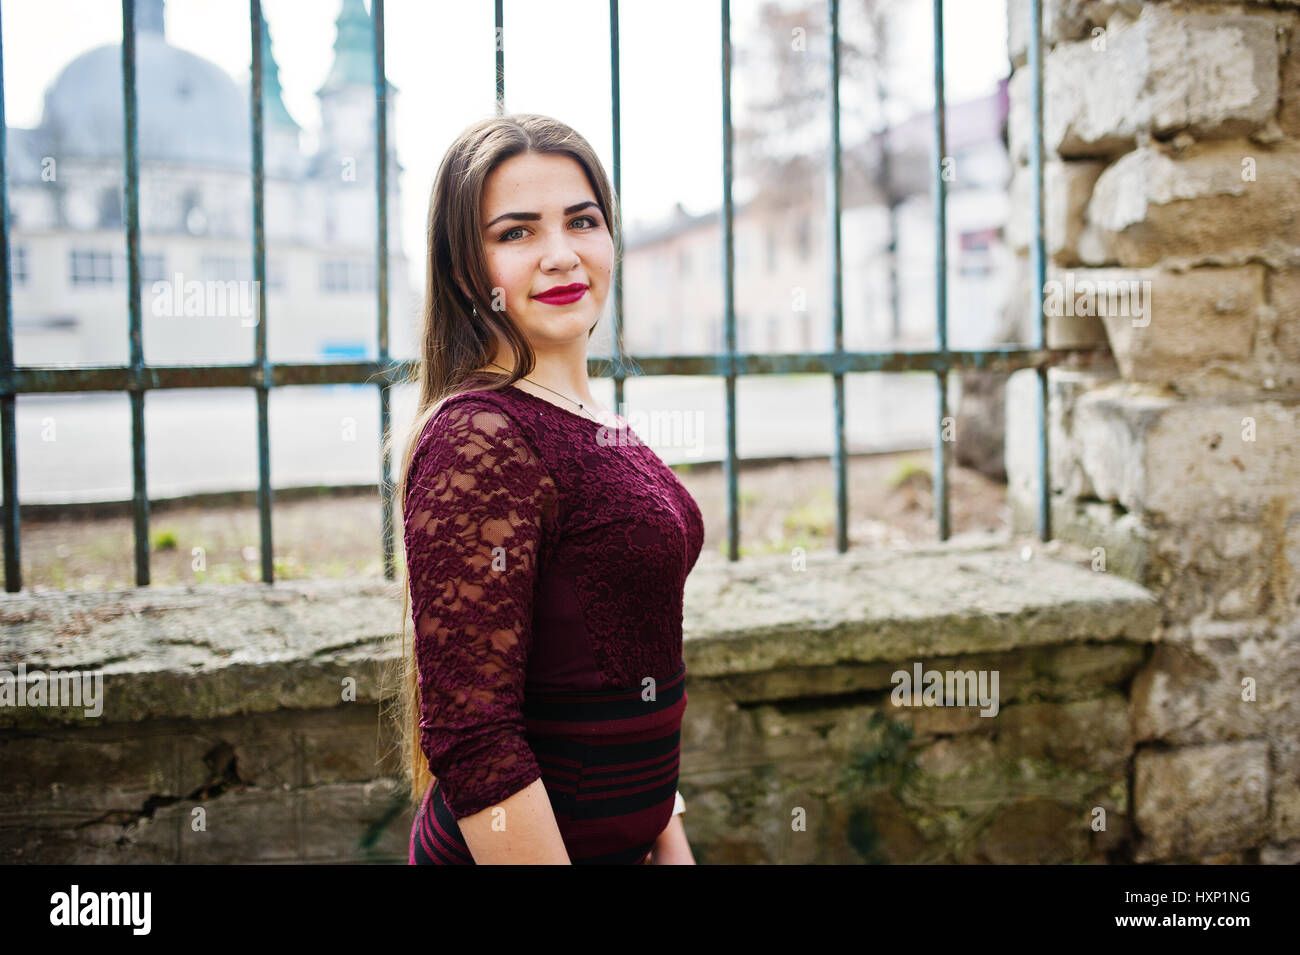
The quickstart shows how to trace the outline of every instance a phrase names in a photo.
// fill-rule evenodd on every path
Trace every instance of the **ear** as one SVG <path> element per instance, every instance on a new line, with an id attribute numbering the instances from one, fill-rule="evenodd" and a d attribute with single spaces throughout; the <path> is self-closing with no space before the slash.
<path id="1" fill-rule="evenodd" d="M 469 293 L 467 286 L 459 280 L 457 280 L 457 285 L 465 299 L 468 302 L 473 306 L 474 302 L 473 298 Z"/>

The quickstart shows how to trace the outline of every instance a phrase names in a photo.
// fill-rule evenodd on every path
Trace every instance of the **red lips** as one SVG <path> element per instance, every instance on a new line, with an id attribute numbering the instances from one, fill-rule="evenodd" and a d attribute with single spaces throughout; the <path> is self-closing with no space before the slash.
<path id="1" fill-rule="evenodd" d="M 588 286 L 582 283 L 576 283 L 567 285 L 555 287 L 533 297 L 545 303 L 558 305 L 569 304 L 578 300 L 586 293 Z"/>

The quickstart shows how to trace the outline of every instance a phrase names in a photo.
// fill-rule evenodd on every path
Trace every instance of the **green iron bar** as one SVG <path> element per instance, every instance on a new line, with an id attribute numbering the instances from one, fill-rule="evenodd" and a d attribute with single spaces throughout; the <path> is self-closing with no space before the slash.
<path id="1" fill-rule="evenodd" d="M 731 109 L 732 54 L 730 0 L 721 0 L 722 126 L 722 176 L 723 180 L 722 227 L 722 257 L 724 272 L 724 304 L 725 352 L 724 356 L 726 441 L 723 468 L 726 488 L 727 540 L 727 559 L 733 562 L 739 560 L 739 510 L 736 411 L 736 359 L 734 255 L 734 210 L 732 193 L 733 173 L 733 132 Z"/>
<path id="2" fill-rule="evenodd" d="M 823 353 L 652 355 L 626 358 L 628 377 L 760 375 L 821 373 L 908 372 L 974 369 L 1003 372 L 1059 364 L 1071 355 L 1105 347 L 1100 345 L 1053 349 L 1039 349 L 1011 346 L 983 350 L 935 351 L 895 351 Z M 0 376 L 0 392 L 6 395 L 128 390 L 132 385 L 132 370 L 126 366 L 92 366 L 68 368 L 17 367 Z M 328 363 L 268 363 L 269 386 L 356 384 L 400 384 L 414 368 L 416 359 L 390 360 L 385 365 L 375 361 Z M 263 366 L 254 364 L 147 366 L 138 387 L 142 390 L 256 387 L 263 376 Z M 593 377 L 600 378 L 609 365 L 606 359 L 588 358 L 588 366 Z"/>
<path id="3" fill-rule="evenodd" d="M 1031 268 L 1034 284 L 1032 293 L 1034 321 L 1032 345 L 1042 349 L 1045 341 L 1043 292 L 1045 288 L 1046 268 L 1043 220 L 1043 145 L 1042 130 L 1043 108 L 1043 76 L 1041 38 L 1041 0 L 1029 0 L 1028 57 L 1027 64 L 1030 71 L 1030 153 L 1033 235 L 1030 248 Z M 1046 367 L 1038 367 L 1037 372 L 1036 424 L 1038 435 L 1037 471 L 1039 480 L 1038 527 L 1040 540 L 1047 541 L 1051 538 L 1048 436 L 1048 405 L 1049 397 Z"/>
<path id="4" fill-rule="evenodd" d="M 6 588 L 12 593 L 21 589 L 21 572 L 19 556 L 20 512 L 17 487 L 16 395 L 6 387 L 0 394 L 0 456 L 2 460 L 4 557 Z M 3 297 L 3 329 L 0 333 L 0 375 L 7 383 L 14 369 L 8 198 L 7 189 L 8 175 L 4 103 L 3 36 L 0 34 L 0 251 L 1 259 L 0 293 Z"/>
<path id="5" fill-rule="evenodd" d="M 389 352 L 388 299 L 389 252 L 388 247 L 388 161 L 387 88 L 385 57 L 384 0 L 372 0 L 376 135 L 377 308 L 378 367 L 388 367 L 391 363 Z M 382 440 L 380 471 L 382 547 L 384 573 L 385 579 L 394 580 L 396 576 L 394 535 L 392 524 L 392 509 L 394 494 L 391 454 Z M 391 383 L 385 378 L 378 383 L 380 404 L 380 436 L 385 439 L 391 431 Z"/>
<path id="6" fill-rule="evenodd" d="M 265 279 L 266 271 L 264 182 L 264 124 L 262 42 L 262 16 L 260 0 L 250 0 L 251 68 L 250 97 L 251 101 L 253 233 L 253 260 L 254 282 L 257 293 L 257 316 L 255 346 L 257 376 L 253 386 L 256 390 L 258 461 L 258 499 L 262 582 L 274 582 L 272 522 L 273 491 L 270 480 L 269 447 L 269 389 L 273 387 L 267 350 L 266 324 L 267 320 Z"/>
<path id="7" fill-rule="evenodd" d="M 136 41 L 134 17 L 134 0 L 122 0 L 123 22 L 122 66 L 124 109 L 124 172 L 127 256 L 127 284 L 129 323 L 129 382 L 128 387 L 132 424 L 133 516 L 136 586 L 146 586 L 150 581 L 149 546 L 149 502 L 146 477 L 146 436 L 144 422 L 144 390 L 140 387 L 144 366 L 142 339 L 142 306 L 140 282 L 139 159 L 138 144 L 138 100 L 136 84 Z"/>
<path id="8" fill-rule="evenodd" d="M 610 67 L 611 79 L 612 158 L 613 189 L 620 211 L 616 244 L 619 253 L 615 259 L 613 275 L 613 291 L 614 303 L 612 319 L 614 403 L 616 411 L 622 408 L 625 402 L 624 384 L 626 380 L 623 299 L 623 259 L 621 156 L 621 114 L 619 14 L 619 0 L 610 0 L 609 12 L 611 63 Z"/>
<path id="9" fill-rule="evenodd" d="M 503 0 L 494 0 L 494 46 L 495 66 L 494 73 L 495 95 L 494 94 L 496 114 L 500 117 L 505 111 L 505 85 L 503 11 Z"/>
<path id="10" fill-rule="evenodd" d="M 943 33 L 943 0 L 933 0 L 933 78 L 934 90 L 932 160 L 932 201 L 934 222 L 937 349 L 942 354 L 948 354 L 947 312 L 947 234 L 945 166 L 947 162 L 945 72 Z M 950 536 L 950 513 L 948 489 L 950 447 L 945 435 L 945 426 L 949 418 L 948 377 L 946 368 L 936 368 L 936 377 L 938 405 L 933 460 L 934 505 L 939 540 L 947 540 Z"/>
<path id="11" fill-rule="evenodd" d="M 827 182 L 828 238 L 833 346 L 835 357 L 842 356 L 844 351 L 842 257 L 842 172 L 839 85 L 840 73 L 839 0 L 828 0 L 829 33 L 830 39 L 829 62 L 830 144 Z M 848 551 L 848 487 L 845 425 L 846 417 L 844 376 L 842 372 L 833 372 L 833 438 L 832 466 L 835 482 L 836 516 L 836 549 L 840 554 Z"/>

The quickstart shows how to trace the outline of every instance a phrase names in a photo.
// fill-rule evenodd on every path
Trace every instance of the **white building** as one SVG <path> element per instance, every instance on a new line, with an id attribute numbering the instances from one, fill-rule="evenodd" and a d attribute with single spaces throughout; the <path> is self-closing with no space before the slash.
<path id="1" fill-rule="evenodd" d="M 885 251 L 887 208 L 871 183 L 848 182 L 848 170 L 869 168 L 880 147 L 877 141 L 845 147 L 841 229 L 843 317 L 846 350 L 924 350 L 935 346 L 934 222 L 929 191 L 931 116 L 926 112 L 890 130 L 888 139 L 896 191 L 904 196 L 898 206 L 898 336 L 894 335 Z M 734 205 L 736 345 L 741 352 L 812 352 L 833 350 L 825 189 L 817 188 L 809 201 L 764 202 L 762 196 Z M 1007 188 L 1011 167 L 1002 135 L 1007 109 L 1005 87 L 984 98 L 947 106 L 947 147 L 951 158 L 947 208 L 948 262 L 948 340 L 951 348 L 981 348 L 996 345 L 1012 260 L 1002 235 L 1008 214 Z M 625 236 L 624 280 L 625 348 L 631 354 L 718 353 L 725 348 L 720 211 L 692 217 L 679 209 L 677 218 L 659 227 Z M 607 322 L 594 335 L 603 355 L 611 352 Z"/>
<path id="2" fill-rule="evenodd" d="M 154 364 L 251 362 L 254 358 L 255 292 L 252 283 L 252 202 L 250 109 L 247 89 L 215 64 L 166 42 L 163 0 L 138 0 L 136 58 L 144 359 Z M 18 364 L 125 364 L 128 360 L 121 47 L 110 43 L 71 60 L 46 92 L 42 121 L 35 129 L 7 129 L 15 359 Z M 267 343 L 272 361 L 315 361 L 377 356 L 376 227 L 373 54 L 371 24 L 361 0 L 343 0 L 336 24 L 335 60 L 319 95 L 322 119 L 318 148 L 310 154 L 300 149 L 300 128 L 285 107 L 265 19 L 263 57 Z M 399 166 L 395 160 L 394 87 L 388 84 L 390 343 L 407 338 L 416 308 L 401 240 Z"/>

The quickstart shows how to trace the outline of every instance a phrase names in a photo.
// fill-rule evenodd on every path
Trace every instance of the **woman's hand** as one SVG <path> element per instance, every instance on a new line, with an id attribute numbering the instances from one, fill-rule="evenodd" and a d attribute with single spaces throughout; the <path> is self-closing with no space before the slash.
<path id="1" fill-rule="evenodd" d="M 696 865 L 685 832 L 681 813 L 673 815 L 667 827 L 656 840 L 645 864 L 662 865 Z"/>

